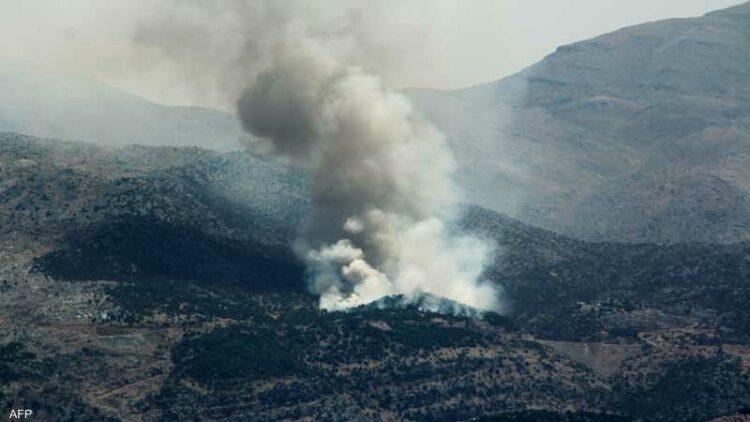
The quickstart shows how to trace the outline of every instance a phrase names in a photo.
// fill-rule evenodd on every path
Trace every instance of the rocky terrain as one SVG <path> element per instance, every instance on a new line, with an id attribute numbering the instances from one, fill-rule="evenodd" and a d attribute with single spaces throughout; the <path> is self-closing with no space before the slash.
<path id="1" fill-rule="evenodd" d="M 750 407 L 750 296 L 750 243 L 673 245 L 592 243 L 541 230 L 483 208 L 467 207 L 460 225 L 496 243 L 498 254 L 485 276 L 504 289 L 507 314 L 472 318 L 425 313 L 394 298 L 346 314 L 318 311 L 316 298 L 306 292 L 304 271 L 289 246 L 307 209 L 305 172 L 241 153 L 219 153 L 193 148 L 124 147 L 119 150 L 8 133 L 0 135 L 0 396 L 3 408 L 20 407 L 35 409 L 37 420 L 412 420 L 582 420 L 704 421 L 714 418 L 740 418 Z"/>

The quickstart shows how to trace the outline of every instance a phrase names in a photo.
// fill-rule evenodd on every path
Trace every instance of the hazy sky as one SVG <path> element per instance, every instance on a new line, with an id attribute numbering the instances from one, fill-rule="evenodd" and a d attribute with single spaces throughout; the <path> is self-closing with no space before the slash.
<path id="1" fill-rule="evenodd" d="M 558 46 L 638 23 L 672 17 L 698 16 L 708 11 L 739 4 L 740 0 L 413 0 L 376 0 L 388 6 L 388 18 L 410 30 L 402 44 L 396 35 L 384 31 L 382 36 L 395 46 L 412 49 L 404 58 L 404 65 L 395 76 L 386 75 L 394 86 L 456 88 L 496 79 L 515 72 L 539 60 Z M 130 42 L 133 16 L 142 15 L 153 3 L 148 0 L 111 1 L 85 0 L 0 0 L 0 59 L 26 62 L 103 81 L 154 100 L 165 103 L 219 105 L 195 95 L 187 86 L 170 86 L 169 70 L 160 63 L 133 59 L 133 46 Z"/>

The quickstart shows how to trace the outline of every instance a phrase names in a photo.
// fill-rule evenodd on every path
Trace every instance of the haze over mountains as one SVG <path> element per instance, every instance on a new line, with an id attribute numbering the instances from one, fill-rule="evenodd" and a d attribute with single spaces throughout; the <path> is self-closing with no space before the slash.
<path id="1" fill-rule="evenodd" d="M 677 241 L 732 241 L 749 238 L 750 142 L 750 3 L 696 18 L 670 20 L 639 25 L 563 47 L 529 69 L 504 80 L 459 91 L 419 91 L 412 94 L 419 105 L 450 136 L 463 171 L 460 179 L 470 187 L 471 200 L 540 226 L 587 239 L 672 242 Z"/>
<path id="2" fill-rule="evenodd" d="M 226 113 L 198 107 L 174 107 L 159 105 L 98 82 L 33 68 L 28 65 L 0 61 L 0 90 L 2 97 L 0 104 L 0 131 L 15 132 L 44 137 L 81 140 L 108 146 L 123 146 L 131 144 L 173 146 L 202 146 L 220 150 L 237 149 L 242 130 L 234 117 Z"/>
<path id="3" fill-rule="evenodd" d="M 669 20 L 635 26 L 563 47 L 523 72 L 496 82 L 456 91 L 417 90 L 408 92 L 419 108 L 447 134 L 460 167 L 458 177 L 467 192 L 467 200 L 541 227 L 588 240 L 675 242 L 687 241 L 732 242 L 750 238 L 750 121 L 750 2 L 698 18 Z M 232 115 L 206 109 L 157 105 L 98 83 L 45 73 L 0 62 L 0 84 L 6 100 L 0 103 L 0 130 L 41 136 L 85 140 L 106 145 L 194 145 L 223 150 L 238 148 L 241 131 Z"/>

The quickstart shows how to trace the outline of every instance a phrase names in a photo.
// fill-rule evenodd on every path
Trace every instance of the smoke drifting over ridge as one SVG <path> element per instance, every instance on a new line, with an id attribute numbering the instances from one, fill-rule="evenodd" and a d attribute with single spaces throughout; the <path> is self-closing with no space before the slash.
<path id="1" fill-rule="evenodd" d="M 382 80 L 366 69 L 378 61 L 371 54 L 361 14 L 377 12 L 355 7 L 342 12 L 339 8 L 323 9 L 292 1 L 233 1 L 230 8 L 234 33 L 223 33 L 200 27 L 207 12 L 209 16 L 227 12 L 201 2 L 177 3 L 190 9 L 190 21 L 149 21 L 143 28 L 140 40 L 175 60 L 190 62 L 192 51 L 178 40 L 183 32 L 193 35 L 207 30 L 215 40 L 230 40 L 233 53 L 213 67 L 209 76 L 223 78 L 220 84 L 238 89 L 237 113 L 245 129 L 254 136 L 248 147 L 255 151 L 282 157 L 306 166 L 311 174 L 312 211 L 295 248 L 310 269 L 312 290 L 321 295 L 321 307 L 331 310 L 342 310 L 396 294 L 415 300 L 424 292 L 483 310 L 499 310 L 497 290 L 480 279 L 490 247 L 477 238 L 458 235 L 451 230 L 452 216 L 460 195 L 453 181 L 454 162 L 441 133 L 414 112 L 407 98 L 385 87 Z"/>

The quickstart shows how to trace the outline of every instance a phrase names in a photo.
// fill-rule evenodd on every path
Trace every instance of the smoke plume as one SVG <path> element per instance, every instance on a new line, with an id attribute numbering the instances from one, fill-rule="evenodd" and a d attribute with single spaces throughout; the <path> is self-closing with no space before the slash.
<path id="1" fill-rule="evenodd" d="M 490 250 L 486 242 L 456 233 L 451 222 L 460 196 L 453 179 L 454 163 L 442 134 L 415 112 L 406 97 L 386 87 L 384 82 L 370 70 L 376 62 L 362 34 L 374 31 L 361 31 L 362 15 L 356 9 L 320 18 L 319 11 L 307 10 L 301 2 L 233 1 L 234 17 L 244 17 L 232 25 L 236 32 L 222 36 L 232 54 L 216 62 L 230 69 L 218 73 L 226 86 L 240 88 L 236 111 L 246 131 L 252 135 L 251 149 L 305 165 L 311 175 L 311 211 L 295 248 L 310 270 L 312 290 L 320 295 L 321 308 L 339 311 L 397 294 L 416 301 L 425 292 L 484 310 L 498 310 L 498 295 L 493 286 L 479 281 Z M 180 39 L 180 24 L 146 26 L 141 38 L 173 56 L 176 48 L 169 43 Z M 185 57 L 184 45 L 176 42 L 178 57 Z M 191 37 L 201 31 L 192 20 Z"/>

